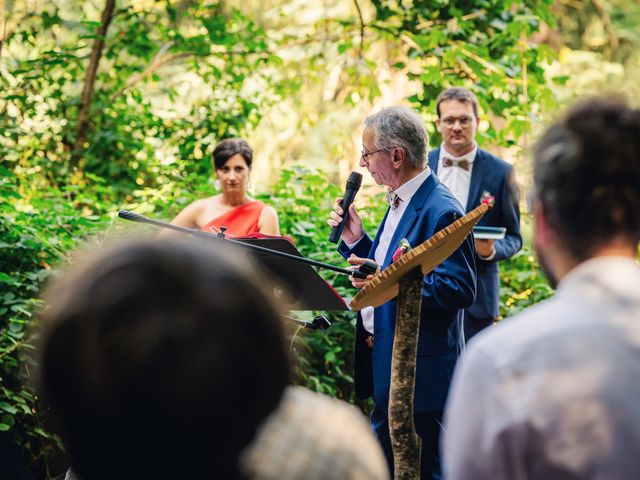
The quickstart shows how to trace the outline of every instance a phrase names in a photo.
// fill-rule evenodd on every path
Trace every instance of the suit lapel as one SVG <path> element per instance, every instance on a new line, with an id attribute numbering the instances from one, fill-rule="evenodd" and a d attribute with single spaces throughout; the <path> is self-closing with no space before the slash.
<path id="1" fill-rule="evenodd" d="M 480 188 L 485 171 L 485 163 L 483 160 L 483 152 L 478 148 L 473 164 L 473 168 L 471 178 L 468 198 L 465 213 L 470 211 L 478 204 L 477 200 L 480 194 Z"/>
<path id="2" fill-rule="evenodd" d="M 400 221 L 389 244 L 389 248 L 386 254 L 383 266 L 387 266 L 391 263 L 393 254 L 397 248 L 401 239 L 406 238 L 408 233 L 414 224 L 419 215 L 419 211 L 423 208 L 428 197 L 439 182 L 437 178 L 432 172 L 419 188 L 413 196 Z"/>

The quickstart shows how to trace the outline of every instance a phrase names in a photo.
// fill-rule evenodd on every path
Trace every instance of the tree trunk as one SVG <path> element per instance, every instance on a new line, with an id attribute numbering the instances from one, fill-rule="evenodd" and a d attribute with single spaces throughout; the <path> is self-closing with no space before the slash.
<path id="1" fill-rule="evenodd" d="M 85 82 L 82 94 L 81 107 L 78 115 L 76 133 L 76 139 L 72 153 L 71 160 L 71 168 L 77 168 L 81 158 L 87 136 L 87 132 L 89 125 L 89 114 L 96 76 L 103 49 L 107 31 L 110 23 L 112 19 L 115 6 L 115 0 L 107 0 L 102 14 L 100 27 L 93 45 L 89 64 L 85 78 Z"/>
<path id="2" fill-rule="evenodd" d="M 5 17 L 5 0 L 0 0 L 0 59 L 1 57 L 6 34 L 6 25 L 7 21 Z"/>
<path id="3" fill-rule="evenodd" d="M 394 460 L 394 479 L 420 479 L 421 442 L 415 430 L 414 417 L 414 400 L 417 348 L 422 291 L 423 275 L 419 266 L 408 273 L 400 280 L 393 351 L 392 355 L 389 409 L 389 418 L 390 434 Z"/>

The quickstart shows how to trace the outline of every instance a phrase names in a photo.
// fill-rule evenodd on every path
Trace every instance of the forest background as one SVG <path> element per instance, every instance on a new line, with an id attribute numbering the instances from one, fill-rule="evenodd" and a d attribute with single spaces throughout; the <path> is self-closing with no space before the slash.
<path id="1" fill-rule="evenodd" d="M 6 431 L 22 446 L 36 478 L 55 478 L 65 467 L 58 440 L 49 433 L 30 381 L 35 368 L 30 355 L 37 340 L 31 327 L 40 304 L 40 287 L 67 263 L 79 245 L 95 246 L 132 230 L 114 215 L 121 207 L 167 221 L 191 201 L 215 193 L 210 159 L 213 146 L 224 137 L 245 137 L 256 151 L 251 181 L 255 196 L 278 209 L 282 232 L 291 236 L 304 256 L 336 264 L 343 262 L 327 239 L 326 216 L 350 171 L 358 169 L 362 119 L 386 105 L 402 103 L 415 107 L 423 117 L 434 147 L 440 143 L 435 127 L 435 98 L 442 89 L 455 85 L 468 86 L 479 96 L 482 109 L 479 142 L 516 165 L 523 200 L 530 186 L 529 149 L 540 129 L 573 99 L 593 93 L 621 92 L 635 102 L 640 98 L 640 7 L 635 0 L 424 0 L 420 1 L 344 0 L 218 0 L 0 0 L 0 431 Z M 291 340 L 298 382 L 318 391 L 354 402 L 351 375 L 354 314 L 329 314 L 333 326 L 325 332 L 300 333 Z M 524 249 L 502 266 L 501 315 L 507 316 L 553 294 L 539 270 L 530 246 L 530 221 L 523 202 Z M 370 226 L 376 225 L 383 213 L 382 190 L 368 179 L 356 202 Z M 346 297 L 354 293 L 344 278 L 322 273 Z"/>

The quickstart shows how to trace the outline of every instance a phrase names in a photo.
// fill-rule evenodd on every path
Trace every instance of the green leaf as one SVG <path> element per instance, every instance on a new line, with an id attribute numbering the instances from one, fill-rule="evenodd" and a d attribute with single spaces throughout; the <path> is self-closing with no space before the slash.
<path id="1" fill-rule="evenodd" d="M 11 405 L 6 402 L 0 402 L 0 409 L 8 413 L 13 415 L 17 413 L 18 413 L 18 409 Z"/>
<path id="2" fill-rule="evenodd" d="M 13 277 L 3 272 L 0 272 L 0 282 L 10 285 L 14 286 L 19 284 L 19 282 Z"/>

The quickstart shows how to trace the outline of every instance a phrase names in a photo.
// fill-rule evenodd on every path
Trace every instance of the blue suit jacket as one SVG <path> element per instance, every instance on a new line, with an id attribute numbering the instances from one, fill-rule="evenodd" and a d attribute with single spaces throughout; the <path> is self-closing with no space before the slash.
<path id="1" fill-rule="evenodd" d="M 471 178 L 468 200 L 465 211 L 469 212 L 480 204 L 483 192 L 489 192 L 495 199 L 495 204 L 480 221 L 479 225 L 506 227 L 507 231 L 504 239 L 495 241 L 494 245 L 496 253 L 494 259 L 487 261 L 476 258 L 477 272 L 477 290 L 476 301 L 466 312 L 474 317 L 485 319 L 498 317 L 499 291 L 499 270 L 497 262 L 510 257 L 519 251 L 522 245 L 522 239 L 520 232 L 519 191 L 514 177 L 513 166 L 484 150 L 478 149 L 474 163 Z M 440 148 L 430 151 L 429 158 L 429 165 L 433 172 L 437 172 Z"/>
<path id="2" fill-rule="evenodd" d="M 415 397 L 415 412 L 423 412 L 443 410 L 457 355 L 457 336 L 455 328 L 460 311 L 473 303 L 476 286 L 474 246 L 470 235 L 455 252 L 432 272 L 424 277 L 418 346 Z M 374 309 L 374 349 L 367 348 L 363 341 L 367 335 L 358 314 L 355 355 L 355 377 L 356 393 L 359 398 L 366 398 L 372 395 L 378 408 L 387 411 L 390 382 L 391 361 L 396 315 L 396 301 L 392 300 Z M 401 239 L 406 238 L 414 248 L 463 215 L 461 206 L 451 193 L 432 173 L 417 190 L 406 209 L 393 236 L 382 268 L 386 268 L 391 262 L 393 254 L 399 246 Z M 381 225 L 374 241 L 367 235 L 350 250 L 342 241 L 338 250 L 347 258 L 353 252 L 356 256 L 373 258 L 383 229 Z"/>

